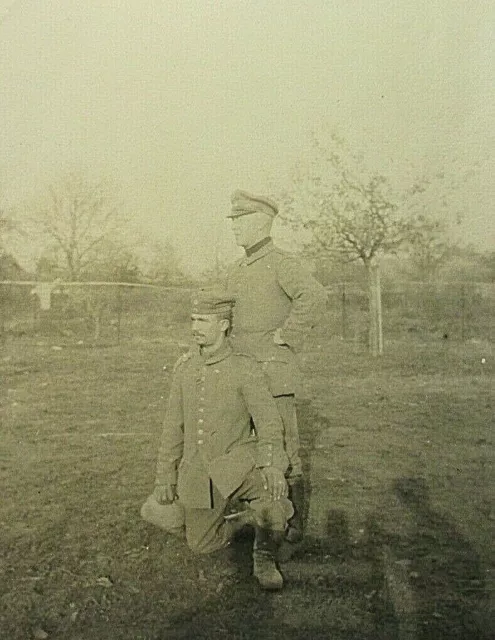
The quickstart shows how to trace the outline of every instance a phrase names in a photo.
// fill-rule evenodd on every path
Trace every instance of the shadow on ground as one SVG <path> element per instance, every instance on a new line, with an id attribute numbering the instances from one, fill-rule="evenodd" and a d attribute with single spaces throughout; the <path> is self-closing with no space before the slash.
<path id="1" fill-rule="evenodd" d="M 491 637 L 487 588 L 477 553 L 449 519 L 432 508 L 427 483 L 421 478 L 399 478 L 383 491 L 394 492 L 412 523 L 406 536 L 387 533 L 383 512 L 370 513 L 362 538 L 357 544 L 350 530 L 348 513 L 343 509 L 325 510 L 326 526 L 319 537 L 307 536 L 291 560 L 281 566 L 287 586 L 279 593 L 262 593 L 251 574 L 252 533 L 248 530 L 229 549 L 206 557 L 195 557 L 185 546 L 138 519 L 141 486 L 131 495 L 119 469 L 131 465 L 127 478 L 134 483 L 136 474 L 132 468 L 136 448 L 120 460 L 125 448 L 100 443 L 91 458 L 84 448 L 76 448 L 71 459 L 65 446 L 45 480 L 44 501 L 37 509 L 19 511 L 19 527 L 26 519 L 31 528 L 9 539 L 0 589 L 0 624 L 5 623 L 0 636 L 17 640 L 33 636 L 34 629 L 45 631 L 49 640 L 149 640 L 216 639 L 243 640 L 265 638 L 272 640 L 324 639 L 341 640 L 487 640 Z M 311 478 L 311 456 L 321 429 L 329 426 L 307 402 L 298 406 L 305 474 Z M 94 464 L 85 467 L 82 450 Z M 106 465 L 97 466 L 100 454 Z M 38 487 L 39 465 L 35 466 Z"/>
<path id="2" fill-rule="evenodd" d="M 248 639 L 263 638 L 291 640 L 301 639 L 366 640 L 384 639 L 396 629 L 394 614 L 384 597 L 385 589 L 382 569 L 377 559 L 380 555 L 367 547 L 357 547 L 351 544 L 345 512 L 329 511 L 326 535 L 321 538 L 307 536 L 289 562 L 280 565 L 286 584 L 282 592 L 269 593 L 261 591 L 252 576 L 251 555 L 253 536 L 251 530 L 246 530 L 229 549 L 211 556 L 195 559 L 197 573 L 205 580 L 219 585 L 207 599 L 198 600 L 198 606 L 186 610 L 168 620 L 155 638 L 213 638 Z M 298 404 L 298 411 L 305 477 L 311 477 L 311 453 L 321 428 L 326 425 L 326 421 L 315 413 L 310 402 Z"/>
<path id="3" fill-rule="evenodd" d="M 489 625 L 488 617 L 490 604 L 479 556 L 468 541 L 462 535 L 451 520 L 435 511 L 430 502 L 429 489 L 423 478 L 401 478 L 396 481 L 394 489 L 401 502 L 413 515 L 414 529 L 408 539 L 395 541 L 394 546 L 398 557 L 409 561 L 409 583 L 415 600 L 417 621 L 417 637 L 422 640 L 481 640 L 492 636 L 494 619 Z"/>
<path id="4" fill-rule="evenodd" d="M 191 608 L 168 620 L 155 638 L 185 639 L 190 638 L 210 638 L 249 639 L 262 638 L 295 640 L 299 639 L 376 640 L 385 638 L 383 624 L 379 621 L 386 619 L 393 624 L 393 613 L 389 611 L 381 596 L 383 592 L 383 580 L 374 559 L 356 552 L 335 554 L 333 547 L 324 540 L 307 539 L 291 561 L 280 566 L 287 584 L 281 592 L 261 592 L 251 573 L 251 558 L 252 536 L 245 535 L 221 558 L 215 558 L 216 569 L 212 572 L 212 557 L 197 559 L 198 574 L 217 582 L 219 575 L 226 575 L 220 592 L 198 602 L 198 606 Z"/>

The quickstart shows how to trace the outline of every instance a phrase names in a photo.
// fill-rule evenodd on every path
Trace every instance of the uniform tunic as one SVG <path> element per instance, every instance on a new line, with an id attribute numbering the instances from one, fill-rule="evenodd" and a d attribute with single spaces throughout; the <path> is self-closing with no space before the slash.
<path id="1" fill-rule="evenodd" d="M 301 350 L 305 336 L 322 315 L 326 301 L 326 294 L 324 289 L 295 258 L 275 246 L 271 240 L 254 253 L 241 259 L 231 271 L 228 277 L 227 288 L 235 298 L 232 339 L 237 350 L 251 354 L 261 363 L 268 377 L 272 394 L 276 396 L 295 394 L 296 389 L 296 364 L 294 354 Z M 277 328 L 282 328 L 281 337 L 285 345 L 275 345 L 274 335 Z"/>
<path id="2" fill-rule="evenodd" d="M 282 423 L 259 366 L 252 357 L 235 353 L 227 339 L 218 351 L 206 358 L 195 352 L 177 365 L 171 388 L 158 459 L 156 484 L 176 484 L 180 502 L 187 508 L 213 508 L 211 482 L 225 500 L 241 486 L 246 477 L 254 468 L 274 465 L 284 472 L 289 464 L 283 445 Z M 251 416 L 254 422 L 256 434 L 251 429 Z"/>

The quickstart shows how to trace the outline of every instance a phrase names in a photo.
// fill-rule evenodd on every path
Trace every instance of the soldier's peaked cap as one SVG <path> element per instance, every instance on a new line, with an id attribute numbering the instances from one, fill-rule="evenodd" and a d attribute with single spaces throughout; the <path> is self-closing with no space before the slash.
<path id="1" fill-rule="evenodd" d="M 192 313 L 200 315 L 220 315 L 224 317 L 229 317 L 236 300 L 230 295 L 215 289 L 208 289 L 204 288 L 194 293 L 192 299 Z"/>
<path id="2" fill-rule="evenodd" d="M 232 193 L 231 199 L 232 207 L 231 212 L 226 216 L 229 218 L 233 218 L 249 214 L 260 211 L 274 218 L 278 213 L 278 205 L 268 197 L 250 194 L 245 191 L 237 190 Z"/>

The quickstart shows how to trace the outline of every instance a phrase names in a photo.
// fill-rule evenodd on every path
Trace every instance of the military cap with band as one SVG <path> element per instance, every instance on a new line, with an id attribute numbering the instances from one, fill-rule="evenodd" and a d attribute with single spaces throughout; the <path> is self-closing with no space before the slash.
<path id="1" fill-rule="evenodd" d="M 201 289 L 193 295 L 192 302 L 192 313 L 202 315 L 220 315 L 225 317 L 229 317 L 236 300 L 231 296 L 220 291 L 208 289 Z"/>
<path id="2" fill-rule="evenodd" d="M 278 205 L 268 197 L 248 194 L 246 191 L 236 190 L 231 197 L 232 206 L 231 211 L 227 216 L 229 218 L 234 218 L 257 212 L 262 212 L 274 218 L 278 213 Z"/>

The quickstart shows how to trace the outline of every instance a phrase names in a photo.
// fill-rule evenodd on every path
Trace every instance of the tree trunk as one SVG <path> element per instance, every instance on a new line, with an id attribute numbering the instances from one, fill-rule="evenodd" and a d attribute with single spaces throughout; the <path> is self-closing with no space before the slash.
<path id="1" fill-rule="evenodd" d="M 381 292 L 379 270 L 379 265 L 375 262 L 370 262 L 366 264 L 368 279 L 369 313 L 369 349 L 373 356 L 377 356 L 383 354 L 382 312 L 381 307 Z"/>
<path id="2" fill-rule="evenodd" d="M 94 341 L 96 342 L 99 340 L 101 332 L 101 313 L 99 309 L 98 308 L 94 316 Z"/>

